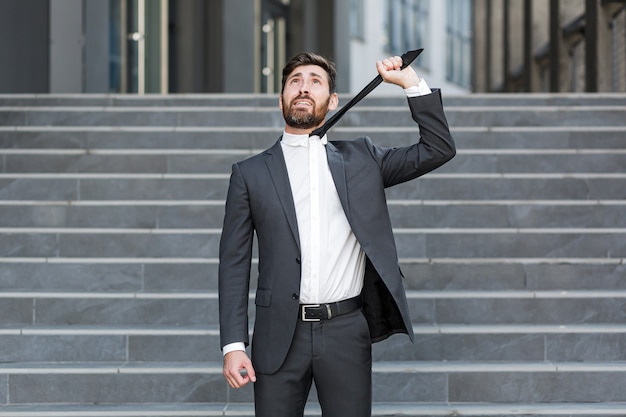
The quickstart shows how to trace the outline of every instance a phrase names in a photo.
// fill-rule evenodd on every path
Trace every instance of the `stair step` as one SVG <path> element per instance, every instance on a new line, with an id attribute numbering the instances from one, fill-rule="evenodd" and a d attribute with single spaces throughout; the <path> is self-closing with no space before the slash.
<path id="1" fill-rule="evenodd" d="M 228 174 L 117 174 L 76 174 L 0 174 L 0 200 L 179 200 L 222 199 L 226 196 L 228 184 Z M 622 197 L 625 173 L 588 174 L 584 173 L 534 174 L 443 174 L 431 173 L 413 182 L 398 185 L 387 190 L 388 199 L 464 200 L 490 199 L 538 200 L 557 199 L 609 200 Z"/>
<path id="2" fill-rule="evenodd" d="M 99 416 L 253 415 L 251 387 L 231 391 L 222 377 L 217 320 L 217 246 L 231 164 L 274 144 L 283 130 L 276 95 L 119 96 L 85 95 L 0 95 L 0 351 L 6 352 L 0 373 L 0 415 Z M 374 345 L 374 416 L 495 415 L 618 416 L 626 409 L 626 327 L 623 323 L 626 300 L 626 202 L 623 191 L 626 161 L 624 116 L 626 94 L 517 95 L 445 96 L 446 113 L 458 146 L 457 158 L 424 178 L 387 190 L 415 334 L 414 345 L 402 334 Z M 370 134 L 375 143 L 390 146 L 411 144 L 418 136 L 402 97 L 372 97 L 361 102 L 331 133 L 336 140 Z M 320 415 L 314 391 L 306 415 Z M 253 298 L 257 262 L 253 260 Z"/>
<path id="3" fill-rule="evenodd" d="M 621 324 L 554 325 L 430 325 L 414 326 L 415 342 L 411 343 L 405 335 L 395 336 L 373 346 L 373 358 L 375 362 L 414 361 L 420 362 L 455 361 L 501 362 L 518 363 L 547 361 L 552 362 L 577 362 L 626 361 L 626 347 L 625 326 Z M 9 327 L 0 330 L 4 362 L 83 362 L 104 363 L 129 361 L 134 362 L 220 362 L 221 358 L 218 327 L 134 327 L 77 326 Z"/>
<path id="4" fill-rule="evenodd" d="M 282 127 L 223 127 L 113 126 L 0 126 L 0 144 L 4 148 L 18 148 L 22 149 L 47 147 L 73 149 L 125 149 L 129 148 L 158 149 L 264 149 L 274 144 L 282 133 Z M 623 149 L 626 126 L 559 126 L 474 126 L 470 127 L 452 126 L 451 130 L 460 150 L 479 148 L 502 149 L 510 148 L 527 149 L 559 148 L 564 149 L 576 148 L 583 149 L 606 148 Z M 334 139 L 348 139 L 368 134 L 378 144 L 390 146 L 408 145 L 416 140 L 414 128 L 394 126 L 358 128 L 336 126 L 331 132 Z"/>
<path id="5" fill-rule="evenodd" d="M 571 258 L 576 257 L 599 257 L 608 256 L 620 258 L 626 257 L 626 229 L 622 228 L 476 228 L 466 229 L 440 228 L 436 229 L 395 229 L 399 256 L 403 258 L 484 257 L 528 258 L 553 257 Z M 18 257 L 84 257 L 88 258 L 153 257 L 169 257 L 216 258 L 219 251 L 220 230 L 169 229 L 75 229 L 53 228 L 21 229 L 0 229 L 0 254 Z"/>
<path id="6" fill-rule="evenodd" d="M 626 364 L 612 362 L 590 363 L 457 363 L 453 362 L 437 363 L 420 362 L 392 363 L 376 362 L 373 366 L 373 401 L 428 402 L 432 399 L 450 403 L 523 402 L 540 403 L 557 399 L 562 402 L 626 402 L 626 394 L 622 388 L 626 380 Z M 127 403 L 140 402 L 150 403 L 197 402 L 208 401 L 220 403 L 229 398 L 231 403 L 248 403 L 252 401 L 252 390 L 250 386 L 236 391 L 228 387 L 222 376 L 221 363 L 198 363 L 186 362 L 181 364 L 168 363 L 114 364 L 7 364 L 0 365 L 0 374 L 9 378 L 7 389 L 13 404 L 37 403 Z M 551 390 L 550 395 L 545 391 L 549 386 Z"/>
<path id="7" fill-rule="evenodd" d="M 468 226 L 478 228 L 560 228 L 595 228 L 606 227 L 619 228 L 626 227 L 626 200 L 598 201 L 587 200 L 530 202 L 517 200 L 503 201 L 458 200 L 452 201 L 395 200 L 388 202 L 392 224 L 397 228 L 436 228 L 442 226 L 454 228 L 464 228 Z M 113 224 L 115 228 L 148 229 L 188 228 L 192 229 L 221 228 L 224 214 L 224 200 L 179 202 L 173 201 L 150 202 L 136 201 L 117 202 L 99 201 L 0 201 L 0 228 L 12 227 L 17 228 L 110 228 Z"/>
<path id="8" fill-rule="evenodd" d="M 198 291 L 215 290 L 217 286 L 217 258 L 125 258 L 0 257 L 0 262 L 3 273 L 0 287 L 1 291 L 92 291 L 96 292 L 115 291 Z M 578 258 L 478 258 L 400 258 L 400 265 L 404 273 L 407 288 L 417 290 L 480 290 L 484 289 L 499 290 L 619 290 L 626 289 L 626 280 L 622 279 L 626 271 L 626 257 Z M 256 260 L 253 261 L 253 279 L 256 272 Z"/>
<path id="9" fill-rule="evenodd" d="M 91 149 L 87 150 L 53 149 L 38 150 L 34 149 L 0 150 L 0 155 L 4 155 L 0 164 L 0 168 L 4 174 L 39 174 L 43 173 L 58 174 L 64 173 L 105 174 L 230 174 L 232 164 L 255 154 L 259 150 L 187 150 L 155 149 L 151 151 L 140 149 L 115 150 Z M 551 149 L 533 150 L 509 149 L 505 150 L 458 150 L 459 156 L 443 167 L 438 173 L 592 173 L 617 173 L 626 163 L 626 149 L 604 149 L 576 150 Z"/>
<path id="10" fill-rule="evenodd" d="M 394 336 L 373 346 L 373 356 L 376 361 L 392 362 L 397 361 L 463 361 L 524 363 L 528 361 L 570 362 L 583 361 L 599 362 L 606 361 L 624 362 L 626 352 L 625 326 L 621 324 L 597 324 L 444 324 L 414 325 L 415 343 L 411 343 L 405 335 Z M 108 362 L 190 362 L 221 361 L 219 349 L 219 333 L 216 326 L 167 326 L 137 327 L 116 325 L 109 327 L 100 324 L 96 326 L 40 326 L 8 327 L 0 330 L 3 345 L 8 353 L 5 357 L 6 362 L 44 362 L 48 361 L 69 362 L 73 361 Z"/>
<path id="11" fill-rule="evenodd" d="M 234 126 L 245 125 L 250 126 L 281 127 L 285 124 L 279 109 L 265 106 L 213 107 L 199 107 L 195 106 L 183 107 L 89 107 L 85 106 L 53 107 L 0 107 L 0 125 L 23 126 L 35 125 L 44 126 L 70 126 L 93 125 L 125 126 L 134 125 L 167 126 Z M 448 123 L 453 126 L 550 126 L 562 124 L 577 126 L 623 126 L 625 105 L 608 106 L 448 106 L 445 110 Z M 343 117 L 337 126 L 357 126 L 365 131 L 368 126 L 415 126 L 406 105 L 377 107 L 357 106 Z"/>
<path id="12" fill-rule="evenodd" d="M 374 378 L 387 374 L 392 374 L 397 376 L 419 374 L 471 374 L 475 373 L 494 374 L 505 372 L 538 373 L 558 373 L 609 372 L 626 374 L 626 363 L 605 361 L 601 362 L 556 362 L 542 361 L 510 362 L 450 361 L 438 362 L 416 361 L 378 361 L 373 363 L 372 368 Z M 156 375 L 168 375 L 201 374 L 223 378 L 222 371 L 222 362 L 196 362 L 188 361 L 176 363 L 170 362 L 80 362 L 76 361 L 71 363 L 52 362 L 48 363 L 0 363 L 0 375 Z M 223 380 L 224 386 L 227 381 Z"/>
<path id="13" fill-rule="evenodd" d="M 551 416 L 560 417 L 623 416 L 626 402 L 590 403 L 564 403 L 560 402 L 499 404 L 495 403 L 449 403 L 445 404 L 431 403 L 397 402 L 399 403 L 378 402 L 373 404 L 372 417 L 401 417 L 472 416 L 504 416 L 523 415 L 528 417 Z M 81 405 L 57 405 L 27 406 L 11 405 L 0 407 L 0 417 L 180 417 L 218 417 L 226 416 L 235 417 L 254 416 L 254 406 L 249 403 L 233 404 L 199 403 L 190 404 L 184 403 L 147 404 Z M 321 411 L 316 403 L 307 403 L 304 416 L 316 417 L 321 416 Z"/>
<path id="14" fill-rule="evenodd" d="M 139 106 L 230 106 L 239 107 L 245 105 L 276 107 L 279 97 L 275 94 L 239 94 L 235 93 L 223 94 L 193 94 L 169 94 L 165 95 L 157 94 L 134 95 L 126 94 L 56 94 L 52 95 L 36 94 L 0 94 L 0 106 Z M 596 93 L 592 94 L 576 93 L 557 94 L 559 93 L 500 93 L 496 94 L 486 93 L 474 93 L 470 95 L 443 95 L 444 106 L 475 105 L 513 106 L 522 105 L 565 105 L 569 106 L 580 105 L 626 105 L 626 95 L 617 93 Z M 402 96 L 382 94 L 374 92 L 365 98 L 359 105 L 373 104 L 380 105 L 400 105 L 405 103 L 406 99 Z M 339 93 L 340 105 L 348 101 L 353 95 Z"/>
<path id="15" fill-rule="evenodd" d="M 216 293 L 199 294 L 192 296 L 183 293 L 153 294 L 112 293 L 108 294 L 7 292 L 0 295 L 2 301 L 0 325 L 13 327 L 36 326 L 174 326 L 178 327 L 218 325 Z M 467 291 L 451 292 L 445 291 L 425 292 L 409 292 L 407 299 L 414 323 L 438 325 L 462 325 L 466 324 L 503 325 L 535 323 L 544 325 L 609 324 L 620 324 L 623 320 L 626 296 L 624 291 L 569 292 L 549 291 L 541 292 L 519 291 L 505 291 L 493 292 Z M 254 302 L 249 304 L 249 316 L 254 319 Z"/>

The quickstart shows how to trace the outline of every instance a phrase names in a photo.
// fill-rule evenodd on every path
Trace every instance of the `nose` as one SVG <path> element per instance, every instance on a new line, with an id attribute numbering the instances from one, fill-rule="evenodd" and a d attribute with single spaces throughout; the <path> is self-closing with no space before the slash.
<path id="1" fill-rule="evenodd" d="M 300 93 L 308 93 L 309 91 L 309 83 L 307 82 L 302 82 L 300 85 L 300 90 L 299 88 Z"/>

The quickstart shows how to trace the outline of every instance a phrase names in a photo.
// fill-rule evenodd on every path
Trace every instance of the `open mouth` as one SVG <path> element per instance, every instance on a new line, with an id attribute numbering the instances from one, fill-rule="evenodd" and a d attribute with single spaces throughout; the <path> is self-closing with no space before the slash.
<path id="1" fill-rule="evenodd" d="M 311 100 L 302 98 L 298 98 L 294 100 L 292 106 L 295 107 L 309 108 L 313 106 L 313 102 Z"/>

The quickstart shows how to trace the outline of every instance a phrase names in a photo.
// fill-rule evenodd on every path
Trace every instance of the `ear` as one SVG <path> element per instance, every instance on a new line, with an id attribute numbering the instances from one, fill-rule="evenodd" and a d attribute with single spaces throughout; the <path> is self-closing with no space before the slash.
<path id="1" fill-rule="evenodd" d="M 279 102 L 279 108 L 282 112 L 283 108 L 283 97 L 281 93 L 278 98 Z"/>
<path id="2" fill-rule="evenodd" d="M 330 98 L 329 103 L 329 107 L 328 105 L 329 110 L 335 110 L 338 106 L 338 97 L 337 93 L 333 93 Z"/>

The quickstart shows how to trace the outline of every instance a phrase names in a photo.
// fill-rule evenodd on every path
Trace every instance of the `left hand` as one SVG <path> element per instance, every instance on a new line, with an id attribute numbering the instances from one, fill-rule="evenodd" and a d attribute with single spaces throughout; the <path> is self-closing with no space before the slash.
<path id="1" fill-rule="evenodd" d="M 402 58 L 398 56 L 392 56 L 376 63 L 377 70 L 385 82 L 397 85 L 403 88 L 406 88 L 419 85 L 420 78 L 410 65 L 400 71 L 402 64 Z"/>

